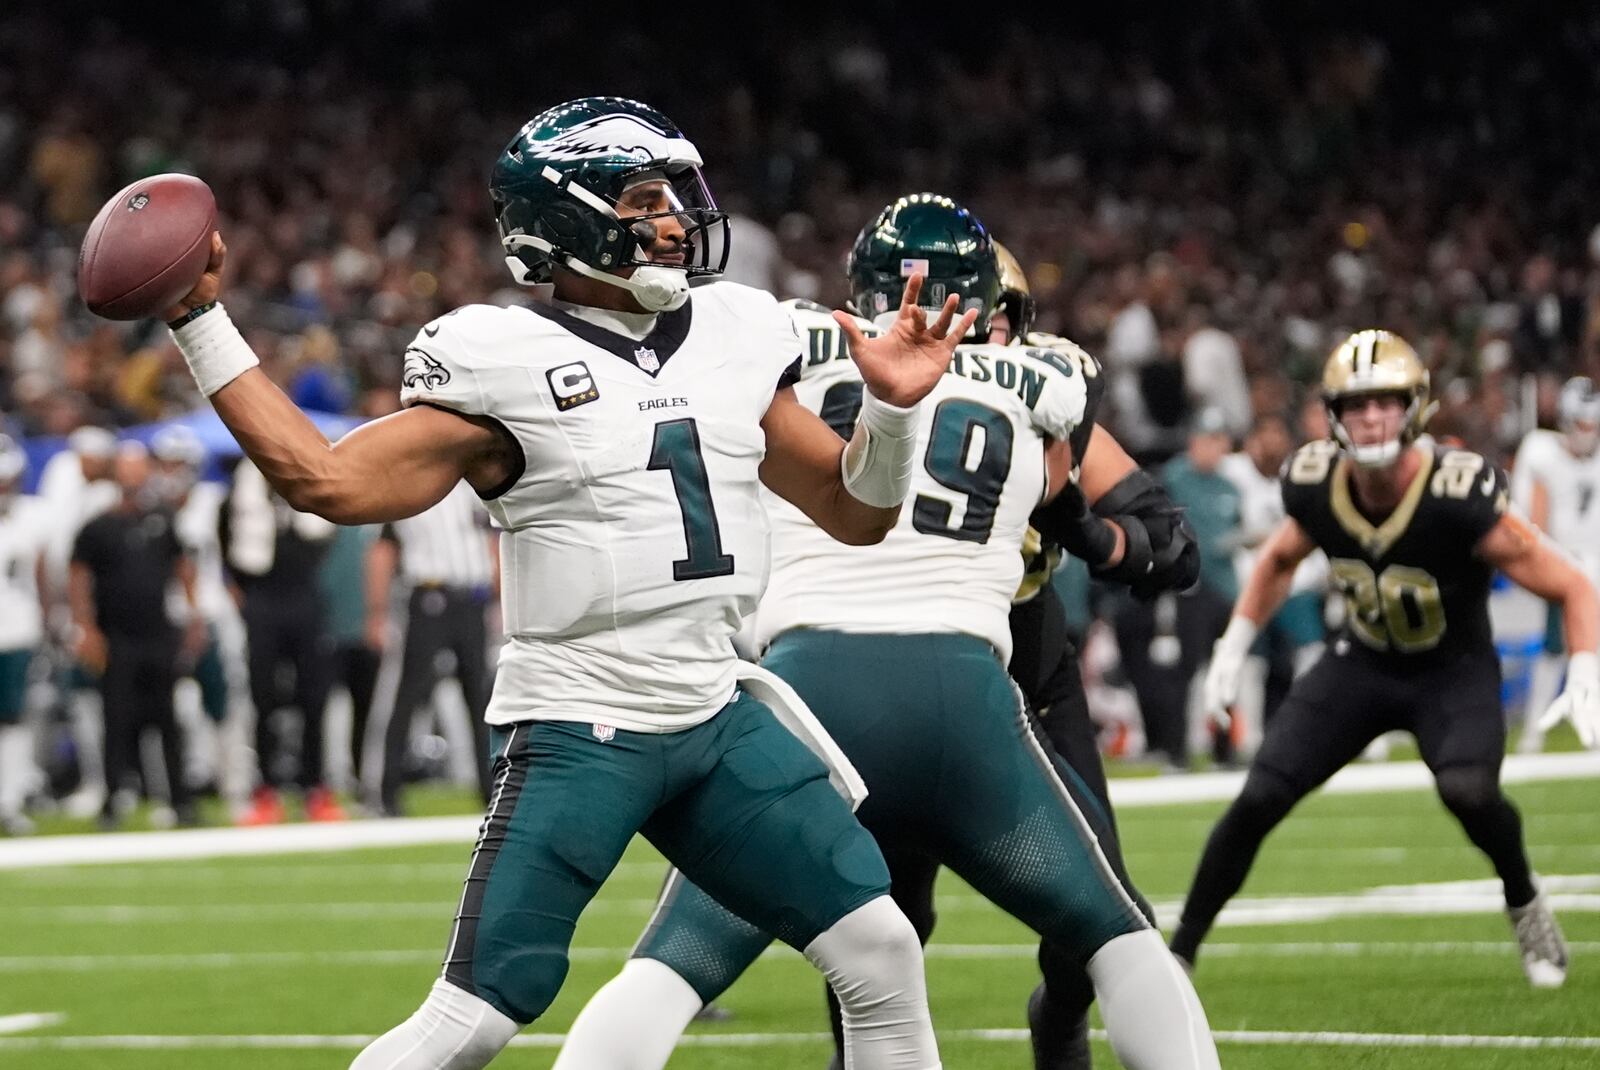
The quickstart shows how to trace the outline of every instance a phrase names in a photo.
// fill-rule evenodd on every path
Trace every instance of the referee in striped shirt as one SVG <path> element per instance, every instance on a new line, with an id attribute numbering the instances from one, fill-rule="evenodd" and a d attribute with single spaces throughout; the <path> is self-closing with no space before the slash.
<path id="1" fill-rule="evenodd" d="M 368 643 L 386 652 L 376 688 L 370 723 L 385 725 L 379 808 L 388 817 L 403 813 L 400 799 L 416 710 L 430 697 L 440 679 L 437 660 L 445 650 L 454 656 L 454 674 L 464 694 L 475 743 L 474 764 L 483 796 L 488 797 L 488 731 L 483 719 L 490 691 L 485 615 L 498 584 L 498 544 L 485 511 L 467 482 L 460 482 L 439 504 L 416 516 L 387 525 L 367 553 Z M 389 618 L 392 585 L 397 575 L 407 592 L 402 634 L 389 644 Z"/>

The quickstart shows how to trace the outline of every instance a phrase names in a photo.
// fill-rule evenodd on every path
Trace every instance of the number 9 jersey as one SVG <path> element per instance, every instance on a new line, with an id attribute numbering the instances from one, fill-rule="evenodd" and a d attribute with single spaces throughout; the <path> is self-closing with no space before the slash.
<path id="1" fill-rule="evenodd" d="M 1328 556 L 1331 584 L 1345 599 L 1347 615 L 1335 652 L 1362 652 L 1393 668 L 1437 666 L 1463 656 L 1495 659 L 1487 602 L 1493 569 L 1474 553 L 1477 544 L 1497 524 L 1509 505 L 1507 476 L 1475 452 L 1418 444 L 1423 463 L 1392 513 L 1375 524 L 1357 508 L 1350 476 L 1351 462 L 1333 441 L 1322 440 L 1305 445 L 1287 461 L 1281 481 L 1286 512 Z"/>
<path id="2" fill-rule="evenodd" d="M 647 336 L 635 338 L 545 304 L 526 309 L 470 305 L 424 326 L 407 351 L 400 398 L 405 405 L 428 404 L 497 422 L 525 462 L 520 474 L 486 496 L 485 506 L 501 530 L 502 600 L 507 635 L 486 719 L 493 725 L 525 720 L 580 721 L 645 732 L 678 731 L 707 719 L 732 698 L 738 665 L 731 639 L 759 599 L 768 574 L 768 524 L 758 488 L 766 441 L 760 423 L 801 344 L 792 322 L 770 294 L 728 282 L 697 288 L 682 308 L 657 315 Z"/>
<path id="3" fill-rule="evenodd" d="M 764 491 L 772 524 L 773 572 L 754 623 L 757 647 L 763 649 L 783 631 L 800 627 L 869 634 L 965 633 L 990 643 L 1004 662 L 1011 656 L 1009 609 L 1024 570 L 1021 550 L 1030 515 L 1047 489 L 1044 450 L 1048 439 L 1066 439 L 1086 418 L 1086 366 L 1097 371 L 1092 359 L 1069 344 L 1052 349 L 991 345 L 959 346 L 945 375 L 922 404 L 911 488 L 896 525 L 881 544 L 856 548 L 835 542 L 794 507 Z M 789 302 L 805 350 L 796 390 L 799 400 L 848 440 L 860 407 L 863 383 L 841 331 L 827 310 L 805 302 Z M 857 321 L 866 334 L 878 333 L 868 321 Z"/>

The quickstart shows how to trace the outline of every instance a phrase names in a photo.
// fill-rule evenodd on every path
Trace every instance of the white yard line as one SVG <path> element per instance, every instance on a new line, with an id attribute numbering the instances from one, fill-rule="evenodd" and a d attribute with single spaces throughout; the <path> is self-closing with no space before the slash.
<path id="1" fill-rule="evenodd" d="M 83 973 L 105 971 L 202 971 L 281 966 L 376 967 L 437 966 L 442 948 L 325 951 L 87 954 L 49 954 L 0 957 L 0 973 Z M 1509 936 L 1503 941 L 1413 941 L 1208 942 L 1205 947 L 1206 958 L 1326 958 L 1482 955 L 1515 957 L 1515 945 Z M 1034 959 L 1038 943 L 944 944 L 936 942 L 925 948 L 925 957 L 932 960 L 987 960 Z M 618 947 L 577 947 L 570 950 L 570 959 L 581 962 L 622 962 L 632 948 Z M 1600 952 L 1600 941 L 1568 943 L 1570 951 L 1586 954 Z M 763 956 L 799 959 L 797 951 L 775 943 Z M 5 1017 L 0 1017 L 0 1033 L 24 1031 L 38 1026 L 24 1025 L 7 1030 Z M 11 1016 L 20 1020 L 31 1016 Z"/>
<path id="2" fill-rule="evenodd" d="M 464 816 L 313 824 L 296 824 L 246 829 L 224 828 L 155 832 L 37 837 L 0 841 L 0 870 L 50 866 L 150 862 L 166 860 L 341 851 L 362 848 L 457 844 L 473 843 L 481 818 Z M 1163 777 L 1115 779 L 1109 785 L 1114 805 L 1123 808 L 1228 800 L 1237 794 L 1244 775 L 1242 771 Z M 1420 761 L 1348 766 L 1335 775 L 1322 790 L 1336 795 L 1431 788 L 1431 775 Z M 1600 777 L 1600 753 L 1508 756 L 1503 766 L 1502 781 L 1509 784 Z M 1593 821 L 1590 815 L 1551 815 L 1537 819 L 1546 821 L 1562 818 Z"/>
<path id="3" fill-rule="evenodd" d="M 1311 1046 L 1381 1048 L 1495 1049 L 1565 1049 L 1600 1050 L 1600 1036 L 1561 1036 L 1369 1033 L 1348 1031 L 1293 1031 L 1217 1030 L 1213 1034 L 1220 1043 L 1253 1046 Z M 371 1042 L 372 1036 L 351 1034 L 317 1035 L 289 1034 L 243 1035 L 139 1035 L 0 1037 L 0 1051 L 93 1050 L 356 1050 Z M 775 1033 L 690 1033 L 681 1037 L 681 1047 L 764 1047 L 829 1041 L 831 1035 L 821 1031 Z M 942 1040 L 1019 1044 L 1029 1038 L 1026 1029 L 993 1029 L 941 1030 L 937 1033 Z M 559 1048 L 565 1036 L 553 1033 L 522 1033 L 511 1041 L 513 1048 Z M 1103 1030 L 1092 1030 L 1095 1039 L 1106 1039 Z"/>
<path id="4" fill-rule="evenodd" d="M 435 900 L 414 901 L 342 901 L 315 903 L 113 904 L 12 907 L 5 912 L 9 921 L 36 924 L 93 925 L 227 923 L 231 924 L 363 920 L 437 919 L 445 905 Z M 1420 916 L 1498 914 L 1505 910 L 1498 881 L 1487 879 L 1384 886 L 1346 894 L 1239 897 L 1230 902 L 1218 919 L 1222 926 L 1268 925 L 1374 916 Z M 1541 883 L 1552 908 L 1559 912 L 1600 913 L 1600 874 L 1542 876 Z M 636 915 L 649 913 L 657 904 L 654 898 L 599 898 L 586 909 L 586 914 Z M 953 913 L 993 910 L 986 900 L 967 892 L 938 896 L 938 910 Z M 1168 900 L 1154 904 L 1159 922 L 1167 926 L 1176 920 L 1182 901 Z"/>
<path id="5" fill-rule="evenodd" d="M 53 1027 L 67 1020 L 64 1014 L 52 1012 L 42 1013 L 20 1013 L 0 1016 L 0 1035 L 26 1032 Z"/>
<path id="6" fill-rule="evenodd" d="M 241 863 L 232 865 L 138 866 L 107 867 L 74 865 L 18 870 L 6 876 L 8 884 L 31 887 L 76 887 L 90 882 L 95 888 L 132 887 L 179 883 L 190 889 L 203 886 L 230 885 L 258 886 L 269 879 L 273 886 L 326 884 L 339 885 L 398 882 L 413 886 L 426 880 L 458 887 L 467 875 L 470 844 L 464 844 L 460 862 L 397 863 L 390 861 L 361 861 L 359 856 L 333 861 L 319 855 L 275 859 L 269 863 Z M 667 873 L 666 861 L 631 861 L 618 864 L 609 880 L 636 880 L 659 886 Z"/>

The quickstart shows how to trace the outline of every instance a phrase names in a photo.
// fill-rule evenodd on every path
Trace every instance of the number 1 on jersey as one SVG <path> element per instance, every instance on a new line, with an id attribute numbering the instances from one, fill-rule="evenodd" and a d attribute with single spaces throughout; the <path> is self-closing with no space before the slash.
<path id="1" fill-rule="evenodd" d="M 647 470 L 667 469 L 671 476 L 681 515 L 688 556 L 673 562 L 674 581 L 694 580 L 732 574 L 735 567 L 734 556 L 723 553 L 717 520 L 695 420 L 687 418 L 657 424 Z"/>

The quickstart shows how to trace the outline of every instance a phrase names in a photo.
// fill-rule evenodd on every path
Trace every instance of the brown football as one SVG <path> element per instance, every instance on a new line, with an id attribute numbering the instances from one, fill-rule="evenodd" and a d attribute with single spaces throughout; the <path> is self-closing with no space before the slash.
<path id="1" fill-rule="evenodd" d="M 81 248 L 78 269 L 78 292 L 93 313 L 112 320 L 134 320 L 158 316 L 190 291 L 203 275 L 210 253 L 210 237 L 216 226 L 216 204 L 211 189 L 201 180 L 184 174 L 161 174 L 133 182 L 107 201 L 90 225 Z"/>

